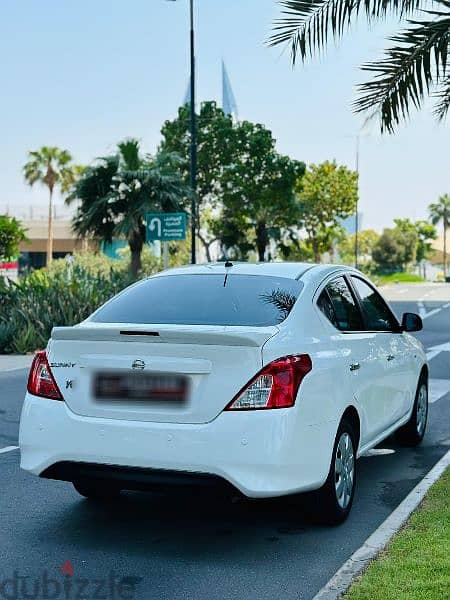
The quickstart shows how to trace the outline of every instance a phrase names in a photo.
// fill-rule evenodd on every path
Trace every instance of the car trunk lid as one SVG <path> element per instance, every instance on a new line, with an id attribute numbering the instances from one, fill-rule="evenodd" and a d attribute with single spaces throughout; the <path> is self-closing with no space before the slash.
<path id="1" fill-rule="evenodd" d="M 214 419 L 248 381 L 262 367 L 262 348 L 267 340 L 278 332 L 278 327 L 225 326 L 108 324 L 87 322 L 74 327 L 54 328 L 48 348 L 48 357 L 53 374 L 68 406 L 75 413 L 85 416 L 142 421 L 184 423 L 205 423 Z M 110 377 L 141 388 L 150 382 L 157 381 L 159 387 L 169 385 L 171 381 L 186 382 L 186 397 L 184 401 L 175 401 L 159 397 L 151 399 L 139 397 L 99 397 L 97 385 L 100 378 Z"/>

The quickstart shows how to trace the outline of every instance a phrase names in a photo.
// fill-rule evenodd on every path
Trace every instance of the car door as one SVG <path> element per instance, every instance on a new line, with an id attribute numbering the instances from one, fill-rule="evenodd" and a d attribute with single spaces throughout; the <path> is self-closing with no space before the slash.
<path id="1" fill-rule="evenodd" d="M 317 305 L 334 329 L 334 333 L 330 338 L 330 342 L 335 349 L 340 349 L 340 355 L 345 354 L 345 359 L 343 363 L 345 371 L 342 375 L 350 378 L 350 387 L 355 399 L 349 397 L 348 404 L 356 401 L 361 419 L 361 446 L 364 446 L 377 436 L 383 427 L 383 419 L 382 408 L 379 401 L 380 395 L 379 387 L 382 374 L 382 364 L 380 348 L 376 338 L 376 333 L 365 331 L 361 310 L 353 290 L 344 276 L 340 275 L 327 282 L 318 299 Z M 338 380 L 335 385 L 340 385 Z"/>
<path id="2" fill-rule="evenodd" d="M 367 281 L 356 275 L 351 275 L 350 278 L 362 310 L 366 330 L 376 332 L 376 339 L 381 352 L 382 376 L 379 387 L 381 394 L 379 401 L 383 409 L 383 427 L 387 429 L 404 416 L 408 411 L 411 405 L 412 384 L 414 367 L 409 346 L 405 340 L 400 326 L 392 311 L 377 290 Z"/>

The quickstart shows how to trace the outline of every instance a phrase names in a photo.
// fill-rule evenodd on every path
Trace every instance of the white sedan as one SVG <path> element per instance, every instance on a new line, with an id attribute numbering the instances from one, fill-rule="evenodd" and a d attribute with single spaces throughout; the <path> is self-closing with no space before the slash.
<path id="1" fill-rule="evenodd" d="M 72 482 L 78 492 L 87 497 L 107 498 L 123 489 L 165 488 L 176 485 L 227 488 L 253 498 L 309 492 L 322 519 L 333 524 L 343 521 L 351 510 L 356 480 L 356 459 L 395 431 L 405 445 L 418 445 L 425 433 L 428 405 L 428 366 L 423 346 L 410 334 L 422 328 L 421 317 L 407 312 L 400 323 L 372 283 L 358 271 L 347 267 L 289 263 L 245 264 L 224 263 L 172 269 L 140 281 L 110 300 L 76 327 L 55 327 L 46 350 L 37 354 L 32 365 L 20 425 L 21 467 L 35 475 Z"/>

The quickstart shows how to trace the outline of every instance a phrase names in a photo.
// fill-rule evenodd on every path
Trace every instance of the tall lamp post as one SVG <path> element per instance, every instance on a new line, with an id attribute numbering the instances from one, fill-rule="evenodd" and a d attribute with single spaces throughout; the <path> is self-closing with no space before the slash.
<path id="1" fill-rule="evenodd" d="M 360 133 L 358 133 L 356 137 L 356 172 L 358 176 L 358 195 L 356 201 L 355 224 L 355 245 L 354 252 L 355 264 L 355 268 L 358 269 L 359 249 L 358 237 L 359 231 L 359 216 L 358 212 L 359 206 L 359 170 L 360 142 Z"/>
<path id="2" fill-rule="evenodd" d="M 197 205 L 196 201 L 197 183 L 197 130 L 196 123 L 195 102 L 196 98 L 195 91 L 195 38 L 194 15 L 194 0 L 189 0 L 190 4 L 190 137 L 191 141 L 190 148 L 190 185 L 192 190 L 191 211 L 191 260 L 192 264 L 196 264 L 196 235 Z"/>

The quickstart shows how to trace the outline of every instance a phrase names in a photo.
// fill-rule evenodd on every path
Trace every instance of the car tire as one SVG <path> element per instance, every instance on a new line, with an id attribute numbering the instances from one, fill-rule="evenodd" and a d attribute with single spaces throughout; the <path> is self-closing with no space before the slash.
<path id="1" fill-rule="evenodd" d="M 94 481 L 74 481 L 73 485 L 76 491 L 83 497 L 93 500 L 110 500 L 119 496 L 121 489 L 103 481 Z"/>
<path id="2" fill-rule="evenodd" d="M 397 438 L 403 445 L 413 447 L 421 443 L 425 434 L 428 416 L 428 380 L 426 375 L 422 374 L 419 380 L 411 416 L 408 422 L 397 431 Z"/>
<path id="3" fill-rule="evenodd" d="M 325 484 L 318 490 L 309 494 L 309 507 L 313 517 L 316 521 L 330 525 L 337 525 L 345 521 L 349 514 L 352 506 L 356 482 L 356 470 L 357 436 L 351 422 L 344 418 L 341 422 L 334 443 L 329 473 Z"/>

